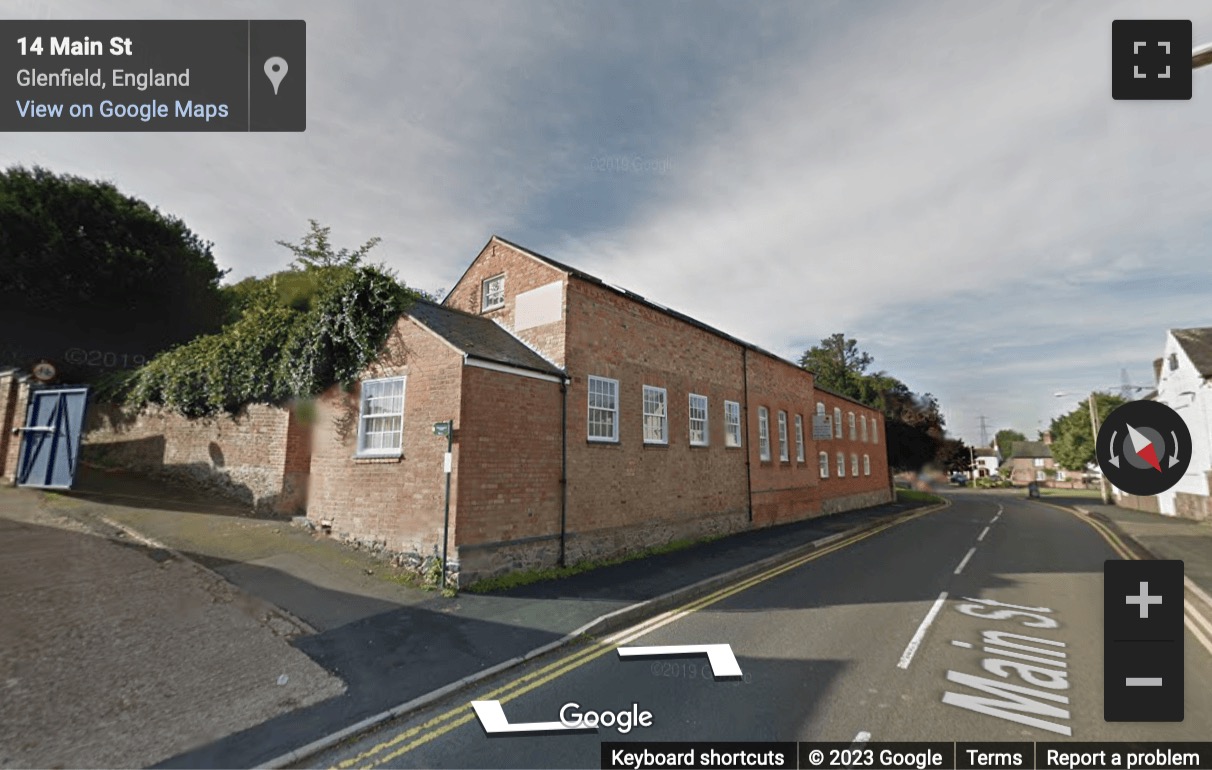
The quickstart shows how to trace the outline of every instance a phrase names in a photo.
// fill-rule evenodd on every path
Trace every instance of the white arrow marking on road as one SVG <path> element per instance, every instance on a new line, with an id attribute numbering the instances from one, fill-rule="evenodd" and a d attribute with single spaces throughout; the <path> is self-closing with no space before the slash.
<path id="1" fill-rule="evenodd" d="M 471 704 L 485 731 L 490 734 L 497 733 L 518 733 L 543 732 L 557 730 L 596 730 L 596 727 L 582 726 L 571 726 L 559 721 L 553 722 L 537 722 L 510 724 L 504 713 L 499 701 L 495 700 L 472 701 Z"/>
<path id="2" fill-rule="evenodd" d="M 617 651 L 620 657 L 663 657 L 696 654 L 706 654 L 715 677 L 742 677 L 742 672 L 729 644 L 704 644 L 695 645 L 620 647 Z"/>

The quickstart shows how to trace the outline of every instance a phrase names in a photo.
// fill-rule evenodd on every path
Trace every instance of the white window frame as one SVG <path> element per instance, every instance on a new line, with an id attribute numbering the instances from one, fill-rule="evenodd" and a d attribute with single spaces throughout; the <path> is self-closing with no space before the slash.
<path id="1" fill-rule="evenodd" d="M 836 469 L 838 478 L 843 478 L 846 476 L 845 469 L 846 468 L 845 461 L 845 454 L 842 452 L 836 452 Z"/>
<path id="2" fill-rule="evenodd" d="M 867 454 L 863 454 L 863 470 L 865 476 L 870 476 L 870 456 Z"/>
<path id="3" fill-rule="evenodd" d="M 481 312 L 485 312 L 503 307 L 505 303 L 505 292 L 504 288 L 505 274 L 503 273 L 484 279 L 482 283 L 481 295 L 482 303 Z M 490 285 L 495 281 L 500 281 L 499 290 L 499 296 L 497 300 L 494 304 L 489 304 L 490 290 Z"/>
<path id="4" fill-rule="evenodd" d="M 876 418 L 872 416 L 871 421 L 870 429 L 871 439 L 871 443 L 876 444 L 878 443 L 878 440 L 876 424 Z"/>
<path id="5" fill-rule="evenodd" d="M 823 402 L 818 401 L 816 404 L 816 414 L 822 416 L 826 416 L 826 408 Z"/>
<path id="6" fill-rule="evenodd" d="M 1045 467 L 1045 458 L 1033 458 L 1033 463 L 1034 467 Z"/>
<path id="7" fill-rule="evenodd" d="M 619 380 L 589 374 L 587 384 L 587 437 L 590 442 L 601 443 L 617 443 L 619 439 Z M 592 418 L 595 410 L 611 413 L 612 419 L 612 433 L 611 437 L 593 436 L 592 431 L 593 422 Z M 602 406 L 596 407 L 592 404 L 594 393 L 593 387 L 595 382 L 609 384 L 613 395 L 613 408 Z"/>
<path id="8" fill-rule="evenodd" d="M 691 393 L 688 400 L 688 434 L 690 446 L 709 446 L 709 399 L 703 395 Z M 696 423 L 701 423 L 701 438 L 696 441 Z M 701 417 L 695 417 L 696 411 L 701 413 Z M 696 407 L 696 399 L 699 403 Z"/>
<path id="9" fill-rule="evenodd" d="M 758 411 L 759 455 L 761 461 L 771 461 L 769 425 L 769 413 L 766 407 L 760 406 Z"/>
<path id="10" fill-rule="evenodd" d="M 796 442 L 797 462 L 801 463 L 805 463 L 804 433 L 803 428 L 803 417 L 799 414 L 795 414 L 795 432 Z"/>
<path id="11" fill-rule="evenodd" d="M 850 410 L 847 414 L 848 416 L 847 423 L 848 421 L 849 440 L 853 441 L 857 440 L 856 418 L 856 413 Z"/>
<path id="12" fill-rule="evenodd" d="M 829 478 L 829 457 L 828 453 L 823 451 L 818 453 L 818 467 L 819 477 L 823 479 Z"/>
<path id="13" fill-rule="evenodd" d="M 742 437 L 740 411 L 740 406 L 739 402 L 724 400 L 725 445 L 728 447 L 742 447 Z"/>
<path id="14" fill-rule="evenodd" d="M 645 444 L 662 445 L 668 445 L 668 406 L 667 389 L 660 387 L 644 385 L 643 390 L 642 412 L 644 436 L 643 440 Z M 656 438 L 649 436 L 649 418 L 659 418 L 660 436 Z M 659 410 L 649 412 L 650 396 L 654 396 L 654 401 L 659 401 Z"/>
<path id="15" fill-rule="evenodd" d="M 861 432 L 860 430 L 861 441 L 868 442 L 868 420 L 866 415 L 861 415 Z"/>
<path id="16" fill-rule="evenodd" d="M 777 414 L 777 419 L 778 435 L 780 451 L 780 462 L 789 462 L 789 447 L 788 434 L 787 413 L 780 409 Z"/>
<path id="17" fill-rule="evenodd" d="M 1036 471 L 1035 477 L 1035 481 L 1046 481 L 1046 473 L 1042 470 L 1038 470 L 1040 471 Z"/>
<path id="18" fill-rule="evenodd" d="M 840 439 L 843 437 L 842 415 L 842 411 L 839 407 L 835 407 L 833 411 L 834 425 L 835 438 Z"/>
<path id="19" fill-rule="evenodd" d="M 406 384 L 406 376 L 396 376 L 362 380 L 359 395 L 359 414 L 355 457 L 398 457 L 402 455 L 402 446 Z M 366 413 L 369 399 L 394 398 L 394 396 L 368 396 L 368 390 L 374 389 L 366 387 L 387 383 L 400 382 L 400 408 L 398 412 L 384 412 L 373 414 Z M 386 447 L 366 448 L 368 435 L 393 434 L 395 430 L 367 432 L 366 425 L 368 420 L 399 418 L 399 440 L 395 447 Z"/>
<path id="20" fill-rule="evenodd" d="M 851 461 L 851 476 L 856 478 L 859 477 L 859 462 L 857 453 L 851 453 L 850 457 Z"/>

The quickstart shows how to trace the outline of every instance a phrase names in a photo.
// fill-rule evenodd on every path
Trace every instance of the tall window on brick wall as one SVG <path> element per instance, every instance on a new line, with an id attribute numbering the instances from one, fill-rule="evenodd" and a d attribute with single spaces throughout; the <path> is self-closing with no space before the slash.
<path id="1" fill-rule="evenodd" d="M 822 416 L 826 416 L 826 408 L 823 402 L 816 402 L 816 414 Z"/>
<path id="2" fill-rule="evenodd" d="M 861 439 L 863 442 L 867 442 L 869 438 L 868 429 L 868 422 L 867 417 L 864 415 L 860 417 L 861 421 Z"/>
<path id="3" fill-rule="evenodd" d="M 787 419 L 787 415 L 785 411 L 780 410 L 777 415 L 778 423 L 778 434 L 780 453 L 780 460 L 784 462 L 789 461 L 788 432 Z"/>
<path id="4" fill-rule="evenodd" d="M 824 479 L 829 477 L 829 460 L 828 453 L 824 452 L 819 452 L 818 456 L 819 474 L 820 478 Z"/>
<path id="5" fill-rule="evenodd" d="M 852 441 L 856 440 L 857 436 L 856 423 L 856 417 L 855 413 L 851 411 L 852 412 L 848 412 L 848 421 L 849 439 Z"/>
<path id="6" fill-rule="evenodd" d="M 833 413 L 833 419 L 835 434 L 835 438 L 839 439 L 843 437 L 842 412 L 840 408 L 834 408 Z"/>
<path id="7" fill-rule="evenodd" d="M 692 446 L 704 446 L 709 443 L 708 420 L 708 400 L 705 395 L 689 394 L 689 441 Z"/>
<path id="8" fill-rule="evenodd" d="M 725 438 L 726 446 L 731 447 L 740 447 L 742 443 L 742 438 L 740 416 L 740 406 L 738 402 L 730 401 L 724 401 Z"/>
<path id="9" fill-rule="evenodd" d="M 503 306 L 505 301 L 504 283 L 505 277 L 503 274 L 483 280 L 482 286 L 482 311 L 486 311 L 498 308 Z"/>
<path id="10" fill-rule="evenodd" d="M 588 376 L 588 437 L 590 441 L 609 442 L 618 442 L 618 380 L 592 376 Z"/>
<path id="11" fill-rule="evenodd" d="M 805 462 L 804 438 L 803 425 L 803 416 L 798 414 L 795 417 L 795 431 L 796 451 L 797 461 L 801 463 Z"/>
<path id="12" fill-rule="evenodd" d="M 871 442 L 874 443 L 878 443 L 877 430 L 877 419 L 873 417 L 871 420 L 870 430 Z"/>
<path id="13" fill-rule="evenodd" d="M 760 456 L 760 460 L 767 461 L 771 460 L 770 444 L 769 421 L 769 416 L 767 407 L 759 407 L 758 414 L 759 450 Z"/>
<path id="14" fill-rule="evenodd" d="M 851 475 L 855 477 L 859 476 L 859 465 L 858 456 L 856 453 L 852 453 L 850 457 L 851 459 Z"/>
<path id="15" fill-rule="evenodd" d="M 846 476 L 845 467 L 845 454 L 839 451 L 836 455 L 836 468 L 838 477 L 842 478 Z"/>
<path id="16" fill-rule="evenodd" d="M 870 476 L 871 471 L 870 468 L 870 458 L 868 454 L 863 454 L 863 474 L 866 476 Z"/>
<path id="17" fill-rule="evenodd" d="M 402 437 L 405 385 L 405 377 L 364 380 L 361 387 L 357 448 L 358 456 L 398 456 L 402 451 Z"/>
<path id="18" fill-rule="evenodd" d="M 643 389 L 643 408 L 644 442 L 648 444 L 668 444 L 667 389 L 645 385 Z"/>

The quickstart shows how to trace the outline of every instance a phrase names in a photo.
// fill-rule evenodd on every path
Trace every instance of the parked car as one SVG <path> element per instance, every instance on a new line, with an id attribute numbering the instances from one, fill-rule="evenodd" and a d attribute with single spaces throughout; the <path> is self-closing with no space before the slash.
<path id="1" fill-rule="evenodd" d="M 951 483 L 961 486 L 966 486 L 968 482 L 968 476 L 961 472 L 955 472 L 950 477 Z"/>

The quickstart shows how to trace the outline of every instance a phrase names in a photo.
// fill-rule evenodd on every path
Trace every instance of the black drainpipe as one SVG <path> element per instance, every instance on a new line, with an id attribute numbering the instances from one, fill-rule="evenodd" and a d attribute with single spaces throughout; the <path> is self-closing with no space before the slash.
<path id="1" fill-rule="evenodd" d="M 562 378 L 561 382 L 562 404 L 562 451 L 560 485 L 561 489 L 559 551 L 558 566 L 565 567 L 565 548 L 567 501 L 568 488 L 567 479 L 567 406 L 568 380 Z"/>
<path id="2" fill-rule="evenodd" d="M 744 436 L 743 440 L 745 457 L 747 500 L 747 519 L 750 524 L 753 520 L 752 489 L 751 472 L 751 450 L 749 433 L 748 429 L 749 425 L 748 371 L 747 360 L 747 348 L 742 346 L 743 376 L 743 394 L 745 407 L 744 412 Z"/>

